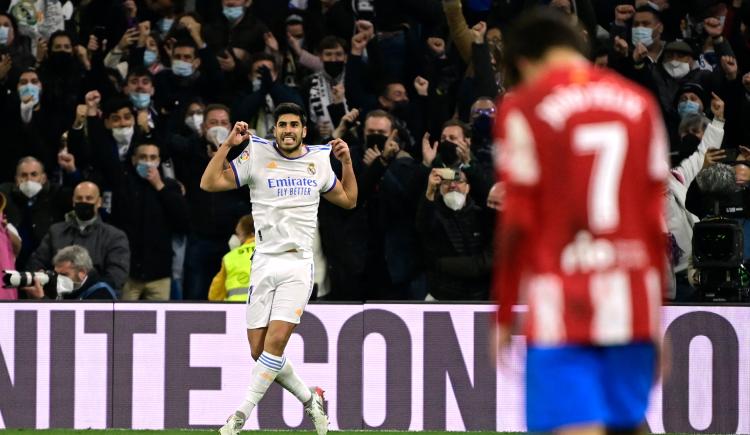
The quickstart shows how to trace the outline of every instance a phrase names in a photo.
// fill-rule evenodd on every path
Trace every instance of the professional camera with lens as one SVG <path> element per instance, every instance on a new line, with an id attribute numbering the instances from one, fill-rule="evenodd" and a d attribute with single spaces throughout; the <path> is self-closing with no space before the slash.
<path id="1" fill-rule="evenodd" d="M 64 275 L 60 275 L 53 271 L 30 272 L 11 270 L 2 270 L 2 281 L 4 286 L 16 288 L 33 286 L 36 278 L 44 290 L 45 296 L 54 299 L 61 298 L 65 295 L 71 293 L 74 289 L 74 284 L 72 280 Z"/>
<path id="2" fill-rule="evenodd" d="M 748 300 L 750 289 L 750 278 L 743 264 L 743 230 L 741 225 L 733 220 L 719 217 L 702 220 L 694 225 L 692 245 L 694 267 L 699 270 L 698 287 L 699 293 L 704 300 L 715 302 L 738 302 Z"/>

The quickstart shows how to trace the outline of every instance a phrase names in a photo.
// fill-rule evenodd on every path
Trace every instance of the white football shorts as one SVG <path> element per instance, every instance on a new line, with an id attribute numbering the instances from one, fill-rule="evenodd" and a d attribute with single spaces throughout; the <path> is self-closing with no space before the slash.
<path id="1" fill-rule="evenodd" d="M 253 256 L 249 293 L 246 309 L 246 320 L 248 329 L 267 327 L 270 321 L 277 320 L 298 324 L 313 290 L 314 278 L 314 267 L 313 258 L 303 258 L 303 254 L 298 252 L 290 252 L 279 254 L 263 254 L 256 251 Z"/>

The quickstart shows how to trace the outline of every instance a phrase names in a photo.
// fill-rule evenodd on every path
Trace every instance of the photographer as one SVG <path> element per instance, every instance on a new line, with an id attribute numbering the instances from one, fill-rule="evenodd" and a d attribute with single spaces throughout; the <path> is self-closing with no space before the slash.
<path id="1" fill-rule="evenodd" d="M 93 265 L 91 258 L 86 249 L 78 245 L 72 245 L 59 250 L 53 260 L 54 270 L 58 275 L 58 281 L 62 275 L 73 282 L 73 289 L 69 292 L 63 292 L 60 287 L 42 286 L 35 276 L 34 281 L 34 286 L 23 288 L 32 299 L 52 298 L 59 299 L 102 299 L 111 300 L 116 299 L 114 290 L 106 282 L 101 280 Z"/>
<path id="2" fill-rule="evenodd" d="M 446 168 L 433 168 L 429 176 L 426 191 L 420 201 L 416 217 L 416 226 L 422 238 L 423 254 L 428 262 L 428 284 L 429 292 L 425 300 L 487 300 L 491 269 L 492 230 L 495 211 L 483 206 L 487 198 L 474 200 L 469 194 L 471 187 L 464 172 Z"/>

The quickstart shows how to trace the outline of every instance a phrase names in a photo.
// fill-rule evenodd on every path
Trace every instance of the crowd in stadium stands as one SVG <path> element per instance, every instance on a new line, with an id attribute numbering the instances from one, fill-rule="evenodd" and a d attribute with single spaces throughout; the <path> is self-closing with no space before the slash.
<path id="1" fill-rule="evenodd" d="M 541 3 L 566 12 L 592 44 L 591 60 L 603 68 L 611 68 L 646 87 L 658 98 L 668 130 L 673 170 L 669 185 L 667 218 L 676 286 L 669 298 L 688 299 L 692 225 L 705 215 L 702 198 L 712 193 L 691 182 L 726 156 L 714 148 L 739 149 L 739 159 L 750 158 L 750 103 L 750 2 L 742 0 L 141 0 L 0 0 L 0 183 L 5 202 L 0 230 L 0 266 L 22 270 L 52 270 L 59 250 L 72 244 L 86 248 L 96 276 L 116 290 L 120 299 L 208 299 L 234 299 L 249 278 L 235 267 L 249 263 L 254 243 L 252 224 L 250 209 L 247 188 L 215 194 L 199 189 L 202 172 L 236 120 L 247 121 L 256 136 L 272 138 L 273 108 L 286 101 L 302 105 L 310 115 L 306 143 L 315 144 L 342 137 L 350 146 L 359 187 L 359 204 L 354 210 L 343 210 L 321 200 L 316 261 L 317 298 L 331 300 L 488 300 L 495 214 L 502 211 L 503 187 L 494 183 L 492 127 L 500 98 L 509 89 L 503 64 L 503 29 L 524 9 Z M 739 187 L 750 181 L 750 170 L 741 165 L 731 167 Z M 27 288 L 18 297 L 35 297 L 39 289 Z M 331 164 L 341 178 L 341 164 L 332 157 Z M 586 103 L 571 97 L 570 106 Z"/>

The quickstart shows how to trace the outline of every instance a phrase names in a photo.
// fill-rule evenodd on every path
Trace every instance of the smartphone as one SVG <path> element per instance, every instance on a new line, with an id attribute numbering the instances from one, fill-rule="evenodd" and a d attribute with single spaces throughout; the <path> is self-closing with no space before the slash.
<path id="1" fill-rule="evenodd" d="M 458 178 L 458 174 L 455 170 L 448 168 L 437 168 L 437 171 L 440 176 L 443 180 L 457 180 Z"/>
<path id="2" fill-rule="evenodd" d="M 106 28 L 103 26 L 95 26 L 92 31 L 92 33 L 97 39 L 99 43 L 100 45 L 105 38 L 106 40 Z"/>
<path id="3" fill-rule="evenodd" d="M 726 156 L 726 157 L 719 162 L 723 163 L 732 163 L 736 161 L 739 153 L 739 150 L 736 148 L 726 148 L 728 149 L 724 149 Z"/>

